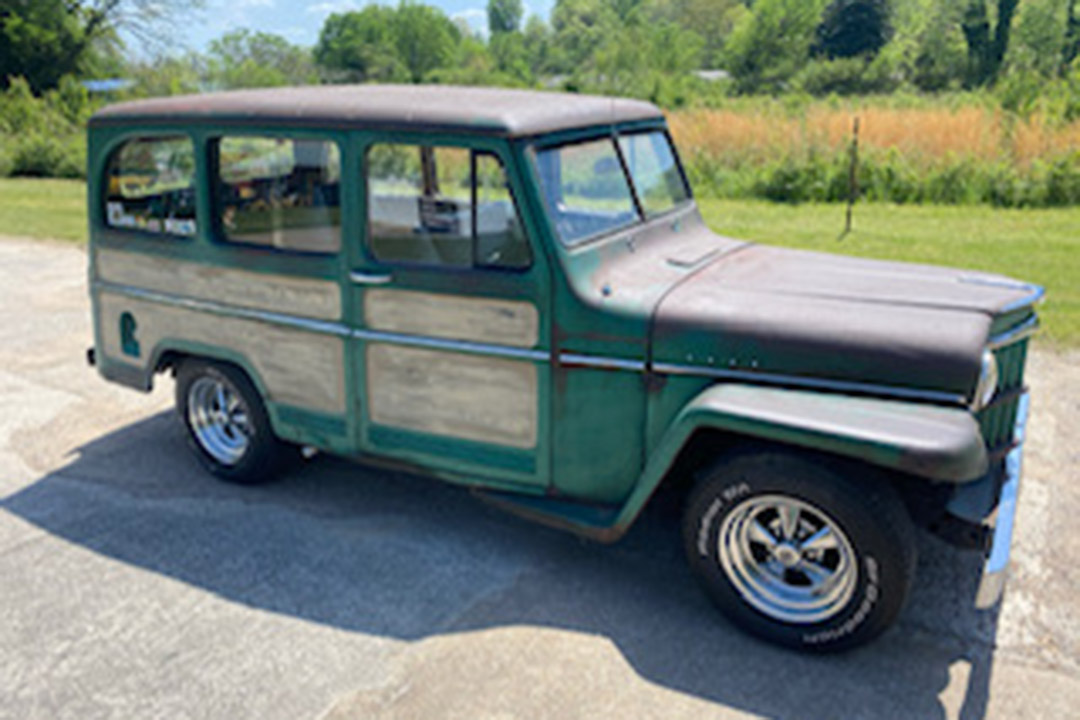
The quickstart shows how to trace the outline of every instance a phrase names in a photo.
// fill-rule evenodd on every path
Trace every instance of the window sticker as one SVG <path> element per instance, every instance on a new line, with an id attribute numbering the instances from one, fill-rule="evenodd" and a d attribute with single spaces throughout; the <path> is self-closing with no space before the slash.
<path id="1" fill-rule="evenodd" d="M 167 137 L 163 138 L 142 138 L 125 142 L 111 155 L 107 169 L 105 213 L 107 226 L 148 233 L 188 237 L 194 236 L 197 231 L 194 184 L 195 162 L 193 142 L 188 138 Z"/>

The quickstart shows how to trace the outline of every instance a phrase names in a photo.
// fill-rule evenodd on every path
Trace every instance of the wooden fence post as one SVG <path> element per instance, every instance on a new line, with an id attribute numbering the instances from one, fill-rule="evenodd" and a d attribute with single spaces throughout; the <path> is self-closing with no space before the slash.
<path id="1" fill-rule="evenodd" d="M 850 158 L 849 181 L 849 192 L 845 228 L 838 239 L 843 240 L 853 230 L 853 208 L 859 193 L 857 170 L 858 170 L 860 117 L 855 116 L 853 123 L 853 131 Z"/>

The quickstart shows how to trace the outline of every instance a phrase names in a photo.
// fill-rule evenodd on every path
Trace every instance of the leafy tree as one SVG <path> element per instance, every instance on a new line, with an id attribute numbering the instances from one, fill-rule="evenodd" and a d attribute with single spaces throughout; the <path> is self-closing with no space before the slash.
<path id="1" fill-rule="evenodd" d="M 489 32 L 493 38 L 499 34 L 515 32 L 519 30 L 523 14 L 523 5 L 522 0 L 488 0 L 487 12 Z"/>
<path id="2" fill-rule="evenodd" d="M 428 73 L 450 64 L 461 38 L 460 30 L 442 11 L 434 7 L 413 2 L 409 0 L 403 0 L 398 6 L 394 21 L 394 34 L 398 55 L 405 66 L 412 82 L 420 83 Z"/>
<path id="3" fill-rule="evenodd" d="M 403 81 L 420 82 L 432 71 L 449 66 L 454 59 L 462 37 L 461 31 L 440 9 L 404 0 L 396 8 L 373 4 L 360 11 L 332 14 L 324 24 L 314 51 L 314 60 L 334 80 L 373 81 Z"/>
<path id="4" fill-rule="evenodd" d="M 1036 79 L 1035 86 L 1032 90 L 1036 96 L 1041 90 L 1042 80 L 1059 75 L 1066 41 L 1067 23 L 1064 5 L 1058 0 L 1029 0 L 1019 7 L 1009 48 L 1005 60 L 1006 72 L 1010 74 L 1023 74 L 1026 80 Z"/>
<path id="5" fill-rule="evenodd" d="M 702 67 L 711 68 L 721 66 L 724 45 L 739 17 L 747 10 L 742 0 L 645 0 L 641 9 L 649 21 L 671 21 L 688 31 L 697 34 L 701 39 L 701 52 L 700 63 Z"/>
<path id="6" fill-rule="evenodd" d="M 373 4 L 360 11 L 334 14 L 328 17 L 323 26 L 313 54 L 316 63 L 335 81 L 399 81 L 408 79 L 408 72 L 397 51 L 395 26 L 396 8 Z"/>
<path id="7" fill-rule="evenodd" d="M 899 79 L 909 82 L 921 90 L 935 92 L 958 86 L 964 79 L 966 72 L 966 43 L 960 28 L 961 12 L 953 0 L 896 0 L 892 5 L 892 24 L 894 31 L 891 40 L 883 47 L 878 56 L 891 66 L 891 72 Z"/>
<path id="8" fill-rule="evenodd" d="M 992 23 L 986 0 L 967 0 L 962 21 L 962 27 L 968 48 L 968 71 L 967 82 L 970 87 L 986 86 L 996 80 L 1009 46 L 1010 35 L 1019 0 L 996 0 L 996 18 Z"/>
<path id="9" fill-rule="evenodd" d="M 492 36 L 490 44 L 477 34 L 467 30 L 462 32 L 462 38 L 451 65 L 434 70 L 425 76 L 425 82 L 445 83 L 449 84 L 518 87 L 531 85 L 531 73 L 527 64 L 519 55 L 523 51 L 521 33 L 502 33 L 498 37 Z"/>
<path id="10" fill-rule="evenodd" d="M 273 34 L 242 29 L 229 33 L 211 42 L 209 47 L 208 72 L 210 84 L 222 88 L 265 87 L 313 83 L 317 78 L 309 52 L 290 43 L 285 38 Z"/>
<path id="11" fill-rule="evenodd" d="M 1076 0 L 1068 0 L 1064 45 L 1062 55 L 1062 74 L 1066 75 L 1073 62 L 1080 54 L 1080 2 Z"/>
<path id="12" fill-rule="evenodd" d="M 815 53 L 824 55 L 831 59 L 856 57 L 862 55 L 876 55 L 891 38 L 893 31 L 891 23 L 891 8 L 889 0 L 832 0 L 825 10 L 822 20 L 816 31 Z"/>
<path id="13" fill-rule="evenodd" d="M 11 78 L 22 77 L 26 79 L 27 89 L 37 92 L 56 86 L 63 75 L 84 70 L 87 61 L 82 52 L 72 50 L 83 44 L 83 29 L 74 15 L 67 12 L 65 0 L 7 0 L 0 10 L 0 87 L 7 87 Z"/>
<path id="14" fill-rule="evenodd" d="M 963 37 L 955 24 L 945 22 L 945 15 L 949 10 L 943 10 L 937 16 L 936 21 L 929 23 L 918 39 L 917 51 L 910 74 L 910 79 L 919 89 L 930 92 L 939 92 L 957 84 L 964 78 L 966 71 L 966 51 Z"/>
<path id="15" fill-rule="evenodd" d="M 193 52 L 182 55 L 163 55 L 129 64 L 124 75 L 134 81 L 134 87 L 127 93 L 133 97 L 154 97 L 196 93 L 203 87 L 203 78 L 209 75 L 205 58 Z"/>
<path id="16" fill-rule="evenodd" d="M 555 47 L 554 36 L 551 28 L 542 18 L 531 14 L 525 24 L 522 36 L 526 57 L 534 77 L 546 73 L 553 72 L 553 68 L 560 67 L 559 50 Z"/>
<path id="17" fill-rule="evenodd" d="M 521 83 L 530 85 L 533 81 L 533 73 L 530 62 L 529 51 L 522 34 L 518 32 L 502 32 L 491 36 L 488 46 L 496 68 L 498 72 L 503 73 Z"/>
<path id="18" fill-rule="evenodd" d="M 601 45 L 619 33 L 621 27 L 618 15 L 608 0 L 557 0 L 551 14 L 555 46 L 558 51 L 559 63 L 551 70 L 562 73 L 571 73 L 588 63 Z"/>
<path id="19" fill-rule="evenodd" d="M 117 30 L 122 30 L 146 45 L 159 46 L 172 40 L 176 21 L 205 6 L 205 0 L 127 0 L 64 0 L 67 11 L 79 18 L 85 37 L 92 42 L 102 36 L 114 34 Z"/>
<path id="20" fill-rule="evenodd" d="M 0 86 L 6 86 L 8 77 L 24 76 L 36 93 L 56 86 L 64 75 L 90 73 L 105 60 L 115 57 L 121 30 L 145 43 L 162 42 L 167 38 L 172 27 L 168 21 L 202 6 L 203 0 L 177 0 L 167 3 L 156 0 L 4 0 L 0 8 Z"/>
<path id="21" fill-rule="evenodd" d="M 824 8 L 823 0 L 755 0 L 751 10 L 740 18 L 727 42 L 725 51 L 726 65 L 735 82 L 734 88 L 738 93 L 775 92 L 782 90 L 807 61 L 811 45 Z"/>
<path id="22" fill-rule="evenodd" d="M 577 76 L 585 89 L 611 94 L 641 97 L 668 106 L 684 104 L 688 99 L 681 91 L 681 82 L 686 79 L 691 71 L 699 67 L 703 42 L 699 35 L 686 30 L 673 22 L 646 22 L 638 16 L 633 17 L 623 32 L 615 34 L 598 50 L 587 72 Z"/>

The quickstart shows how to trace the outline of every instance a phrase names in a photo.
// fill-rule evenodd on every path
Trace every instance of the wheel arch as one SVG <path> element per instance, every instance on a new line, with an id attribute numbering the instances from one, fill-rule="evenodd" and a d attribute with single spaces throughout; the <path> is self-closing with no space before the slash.
<path id="1" fill-rule="evenodd" d="M 968 410 L 900 401 L 728 383 L 707 388 L 683 408 L 650 453 L 644 470 L 623 505 L 611 533 L 617 537 L 625 532 L 660 488 L 689 482 L 697 471 L 720 454 L 752 444 L 766 448 L 789 447 L 832 461 L 873 467 L 900 492 L 914 520 L 922 522 L 921 515 L 932 514 L 938 500 L 955 485 L 976 480 L 985 474 L 989 464 L 979 426 Z M 928 499 L 924 491 L 932 486 L 935 490 Z"/>
<path id="2" fill-rule="evenodd" d="M 150 357 L 147 386 L 151 384 L 154 375 L 165 372 L 175 373 L 180 364 L 187 360 L 200 360 L 229 365 L 244 373 L 262 397 L 265 403 L 270 400 L 265 383 L 253 364 L 242 354 L 226 348 L 179 340 L 161 342 L 154 349 Z"/>

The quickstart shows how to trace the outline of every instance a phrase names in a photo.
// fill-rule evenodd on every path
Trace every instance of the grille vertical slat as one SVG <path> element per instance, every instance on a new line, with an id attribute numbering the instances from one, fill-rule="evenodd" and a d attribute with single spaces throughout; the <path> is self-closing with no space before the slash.
<path id="1" fill-rule="evenodd" d="M 980 424 L 986 444 L 992 448 L 1003 446 L 1011 441 L 1013 427 L 1019 402 L 1019 395 L 1007 401 L 994 404 L 978 414 Z M 995 351 L 999 372 L 999 378 L 996 395 L 1022 387 L 1024 370 L 1029 341 L 1025 339 L 1011 345 L 1000 348 Z"/>

